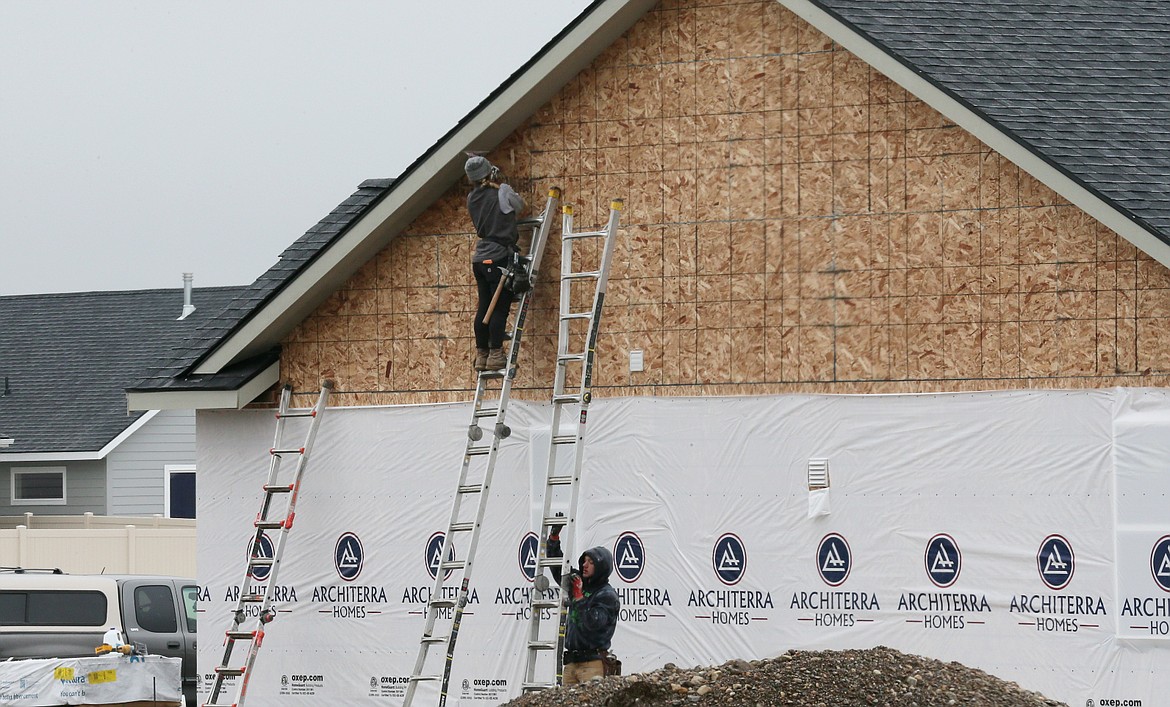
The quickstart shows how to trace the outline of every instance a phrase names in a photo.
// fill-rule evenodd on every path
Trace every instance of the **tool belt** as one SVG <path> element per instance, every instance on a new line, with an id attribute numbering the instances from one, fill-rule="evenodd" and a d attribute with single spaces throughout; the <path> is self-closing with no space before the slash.
<path id="1" fill-rule="evenodd" d="M 567 664 L 570 663 L 580 663 L 601 660 L 602 658 L 599 651 L 595 650 L 565 650 L 564 655 L 563 662 Z"/>

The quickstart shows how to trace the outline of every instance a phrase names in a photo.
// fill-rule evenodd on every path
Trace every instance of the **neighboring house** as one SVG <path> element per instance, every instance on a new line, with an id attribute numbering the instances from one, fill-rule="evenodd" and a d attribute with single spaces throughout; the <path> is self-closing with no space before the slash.
<path id="1" fill-rule="evenodd" d="M 462 168 L 466 152 L 484 150 L 538 209 L 546 186 L 560 186 L 584 228 L 603 223 L 610 197 L 626 199 L 593 368 L 593 397 L 621 428 L 589 449 L 603 461 L 582 504 L 597 535 L 641 537 L 673 601 L 633 608 L 619 630 L 629 668 L 759 657 L 764 651 L 881 641 L 980 663 L 1079 701 L 1164 694 L 1144 666 L 1165 660 L 1167 645 L 1144 618 L 1123 618 L 1122 597 L 1160 599 L 1170 588 L 1170 529 L 1163 506 L 1170 425 L 1170 31 L 1160 2 L 1070 0 L 1053 9 L 998 0 L 673 0 L 598 0 L 394 180 L 369 180 L 197 333 L 190 346 L 127 390 L 131 409 L 198 409 L 200 465 L 217 480 L 208 502 L 225 522 L 200 526 L 201 581 L 210 606 L 239 588 L 214 560 L 247 544 L 257 485 L 234 461 L 268 448 L 268 416 L 238 409 L 288 382 L 307 406 L 325 378 L 336 382 L 319 449 L 330 460 L 299 504 L 298 572 L 283 576 L 303 636 L 351 663 L 312 663 L 336 701 L 375 703 L 375 685 L 406 682 L 427 582 L 423 543 L 442 529 L 446 479 L 467 439 L 452 408 L 474 396 L 472 242 Z M 555 256 L 546 258 L 528 316 L 513 397 L 510 473 L 496 474 L 496 493 L 513 501 L 476 579 L 481 599 L 460 650 L 480 650 L 479 673 L 455 672 L 464 684 L 520 684 L 520 671 L 501 646 L 519 651 L 518 610 L 499 618 L 519 578 L 516 546 L 528 531 L 528 463 L 540 433 L 556 355 Z M 1093 616 L 1037 618 L 1054 589 L 1042 566 L 1049 538 L 1082 548 L 1076 598 L 1094 594 Z M 834 532 L 853 538 L 858 564 L 850 597 L 881 593 L 881 615 L 852 621 L 813 558 Z M 948 540 L 953 525 L 973 539 L 966 559 L 985 573 L 953 591 L 931 571 L 958 573 L 957 547 L 923 573 L 932 535 Z M 758 552 L 751 583 L 711 576 L 716 550 L 736 568 L 748 563 L 717 543 L 741 526 Z M 344 560 L 387 598 L 375 606 L 347 607 L 328 584 Z M 825 454 L 846 512 L 813 508 L 802 474 Z M 966 624 L 938 602 L 981 592 L 989 611 Z M 774 613 L 756 617 L 735 601 L 775 594 Z M 280 675 L 256 672 L 248 694 L 278 694 Z M 751 640 L 752 655 L 717 653 Z M 475 632 L 495 619 L 494 632 L 474 646 Z M 264 650 L 283 650 L 273 629 Z"/>
<path id="2" fill-rule="evenodd" d="M 0 429 L 11 443 L 0 448 L 0 516 L 18 516 L 22 514 L 71 515 L 91 512 L 97 515 L 194 517 L 195 463 L 195 422 L 193 410 L 155 410 L 127 412 L 124 389 L 183 343 L 196 327 L 219 312 L 241 289 L 224 287 L 194 289 L 191 307 L 185 307 L 184 289 L 71 293 L 0 297 Z"/>

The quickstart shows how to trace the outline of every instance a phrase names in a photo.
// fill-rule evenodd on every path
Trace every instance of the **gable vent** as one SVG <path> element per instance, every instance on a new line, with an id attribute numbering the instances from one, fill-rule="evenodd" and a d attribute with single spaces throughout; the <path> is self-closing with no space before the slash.
<path id="1" fill-rule="evenodd" d="M 810 491 L 823 489 L 827 489 L 830 485 L 828 465 L 828 459 L 809 459 L 807 467 L 807 484 Z"/>

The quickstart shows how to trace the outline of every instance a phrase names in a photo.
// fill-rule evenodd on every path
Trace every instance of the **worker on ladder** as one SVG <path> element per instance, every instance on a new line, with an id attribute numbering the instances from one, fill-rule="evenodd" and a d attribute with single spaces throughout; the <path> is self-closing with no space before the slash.
<path id="1" fill-rule="evenodd" d="M 614 661 L 609 653 L 620 610 L 620 601 L 616 591 L 608 582 L 613 566 L 613 556 L 608 548 L 598 546 L 581 553 L 576 570 L 571 570 L 566 589 L 569 593 L 564 648 L 562 685 L 571 685 L 612 674 Z M 552 526 L 547 541 L 547 557 L 552 558 L 563 557 L 559 536 L 560 527 Z M 552 567 L 552 572 L 556 581 L 560 584 L 560 567 Z"/>
<path id="2" fill-rule="evenodd" d="M 467 199 L 469 213 L 478 236 L 472 259 L 472 267 L 477 286 L 478 302 L 473 328 L 476 342 L 475 370 L 479 372 L 501 370 L 508 364 L 503 348 L 508 316 L 515 290 L 521 290 L 514 281 L 521 280 L 527 284 L 527 271 L 519 259 L 517 218 L 526 207 L 524 200 L 503 180 L 500 170 L 482 156 L 472 156 L 465 162 L 465 172 L 473 187 Z M 510 274 L 514 282 L 506 283 L 505 278 Z"/>

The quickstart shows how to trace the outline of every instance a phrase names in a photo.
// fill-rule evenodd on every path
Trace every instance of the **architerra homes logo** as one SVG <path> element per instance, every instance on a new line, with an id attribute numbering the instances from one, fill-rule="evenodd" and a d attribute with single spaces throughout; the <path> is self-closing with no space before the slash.
<path id="1" fill-rule="evenodd" d="M 1061 535 L 1053 534 L 1044 538 L 1037 551 L 1037 569 L 1040 580 L 1049 591 L 1041 593 L 1023 592 L 1013 593 L 1009 608 L 1010 613 L 1022 614 L 1016 625 L 1043 632 L 1075 633 L 1084 628 L 1100 628 L 1099 620 L 1093 617 L 1106 615 L 1105 601 L 1099 596 L 1069 594 L 1062 591 L 1069 586 L 1073 578 L 1075 567 L 1075 557 L 1071 542 Z"/>
<path id="2" fill-rule="evenodd" d="M 953 592 L 909 592 L 903 591 L 899 598 L 898 611 L 914 612 L 917 616 L 905 619 L 907 623 L 920 625 L 927 630 L 962 630 L 974 625 L 982 625 L 986 623 L 982 618 L 974 619 L 968 615 L 990 613 L 991 607 L 984 594 Z M 924 555 L 924 570 L 930 582 L 940 589 L 948 589 L 958 581 L 962 570 L 962 556 L 958 543 L 949 535 L 941 533 L 932 537 L 927 543 Z"/>
<path id="3" fill-rule="evenodd" d="M 537 571 L 539 552 L 539 539 L 535 533 L 529 532 L 522 539 L 517 551 L 517 560 L 522 576 L 529 582 L 534 581 Z"/>
<path id="4" fill-rule="evenodd" d="M 1164 535 L 1153 542 L 1148 566 L 1153 586 L 1143 583 L 1139 586 L 1149 587 L 1148 594 L 1135 592 L 1122 598 L 1121 615 L 1126 618 L 1125 625 L 1132 636 L 1145 636 L 1164 639 L 1170 636 L 1170 535 Z"/>
<path id="5" fill-rule="evenodd" d="M 446 535 L 444 531 L 437 531 L 428 538 L 423 549 L 423 562 L 430 580 L 436 580 L 444 562 L 453 562 L 456 556 L 454 541 L 448 546 L 445 561 L 443 551 Z M 410 610 L 411 614 L 425 614 L 436 585 L 409 585 L 404 587 L 401 603 L 405 605 L 421 605 L 420 609 Z M 440 599 L 444 601 L 456 600 L 459 595 L 460 586 L 445 583 L 455 570 L 449 565 L 443 575 L 443 583 L 440 589 Z M 438 617 L 451 618 L 455 609 L 451 606 L 435 606 Z M 475 587 L 471 587 L 467 598 L 468 604 L 479 604 L 479 598 Z M 473 612 L 465 610 L 465 615 L 469 615 Z"/>
<path id="6" fill-rule="evenodd" d="M 340 578 L 348 582 L 355 580 L 360 575 L 364 562 L 364 551 L 360 540 L 357 535 L 351 532 L 345 532 L 339 538 L 335 546 L 334 557 L 335 568 Z"/>
<path id="7" fill-rule="evenodd" d="M 367 586 L 351 584 L 361 573 L 365 560 L 364 547 L 360 539 L 355 533 L 347 531 L 341 534 L 335 544 L 333 555 L 334 568 L 343 584 L 323 585 L 314 588 L 313 602 L 326 605 L 318 610 L 318 613 L 331 615 L 335 618 L 365 619 L 372 615 L 382 614 L 381 610 L 369 606 L 387 603 L 385 588 L 377 586 Z"/>
<path id="8" fill-rule="evenodd" d="M 627 583 L 636 582 L 643 573 L 645 562 L 645 549 L 640 539 L 634 532 L 626 531 L 619 536 L 614 546 L 614 553 L 615 569 L 620 579 Z"/>
<path id="9" fill-rule="evenodd" d="M 747 626 L 753 621 L 766 621 L 768 617 L 759 615 L 763 610 L 775 608 L 770 592 L 741 589 L 700 588 L 690 590 L 687 606 L 708 610 L 693 617 L 718 625 Z M 725 533 L 717 539 L 712 550 L 712 568 L 718 581 L 728 587 L 734 586 L 745 578 L 747 566 L 747 550 L 743 541 L 733 533 Z"/>
<path id="10" fill-rule="evenodd" d="M 248 543 L 249 560 L 273 560 L 275 556 L 274 545 L 266 533 L 262 532 L 258 536 L 254 536 Z M 272 564 L 253 564 L 249 561 L 249 576 L 260 583 L 267 580 L 271 572 Z"/>
<path id="11" fill-rule="evenodd" d="M 832 588 L 793 592 L 789 608 L 803 612 L 796 620 L 804 625 L 820 628 L 849 628 L 861 623 L 872 623 L 875 619 L 865 613 L 880 611 L 880 605 L 876 593 L 860 591 L 847 591 L 840 588 L 850 576 L 854 558 L 846 538 L 838 533 L 829 533 L 822 538 L 815 552 L 816 569 L 823 583 Z"/>
<path id="12" fill-rule="evenodd" d="M 625 531 L 618 536 L 613 548 L 616 575 L 623 581 L 615 586 L 621 605 L 619 612 L 619 622 L 646 622 L 653 620 L 666 618 L 665 607 L 672 606 L 672 600 L 668 589 L 650 586 L 625 586 L 635 584 L 642 576 L 646 567 L 647 555 L 645 546 L 639 536 L 634 531 Z"/>

